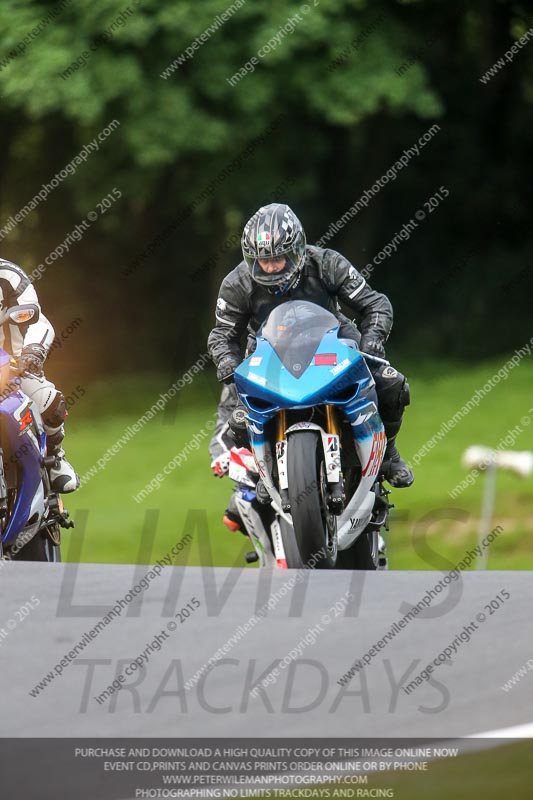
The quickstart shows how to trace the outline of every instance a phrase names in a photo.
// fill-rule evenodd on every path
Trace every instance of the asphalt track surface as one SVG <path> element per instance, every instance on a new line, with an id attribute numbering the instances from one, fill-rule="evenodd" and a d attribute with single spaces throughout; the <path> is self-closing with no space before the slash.
<path id="1" fill-rule="evenodd" d="M 0 570 L 0 657 L 3 691 L 0 733 L 2 737 L 425 737 L 461 737 L 533 722 L 533 671 L 529 671 L 508 693 L 501 688 L 533 655 L 532 574 L 524 572 L 468 572 L 435 597 L 430 608 L 400 630 L 343 689 L 336 681 L 442 578 L 441 572 L 394 572 L 362 573 L 306 571 L 305 582 L 286 588 L 295 571 L 270 573 L 249 569 L 168 567 L 87 645 L 74 663 L 70 663 L 34 698 L 29 692 L 151 568 L 140 566 L 5 563 Z M 400 684 L 409 682 L 479 615 L 484 614 L 469 642 L 462 642 L 451 662 L 440 665 L 430 678 L 407 695 Z M 183 686 L 270 598 L 278 598 L 269 614 L 228 647 L 222 661 L 188 691 Z M 152 652 L 147 666 L 126 679 L 126 685 L 100 704 L 95 699 L 157 636 L 167 633 L 160 650 Z M 268 687 L 255 698 L 249 695 L 256 679 L 272 670 L 316 626 L 321 625 Z M 485 607 L 504 590 L 511 595 L 492 612 Z M 335 616 L 335 606 L 347 592 L 354 595 L 347 608 Z M 35 595 L 40 604 L 22 618 L 21 608 Z M 180 622 L 175 613 L 199 601 L 200 605 Z"/>

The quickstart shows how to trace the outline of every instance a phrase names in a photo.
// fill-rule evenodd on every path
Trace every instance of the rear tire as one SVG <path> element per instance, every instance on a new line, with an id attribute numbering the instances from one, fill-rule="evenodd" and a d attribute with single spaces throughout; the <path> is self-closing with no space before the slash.
<path id="1" fill-rule="evenodd" d="M 335 567 L 337 554 L 336 517 L 329 512 L 326 505 L 326 472 L 320 436 L 317 432 L 308 430 L 290 434 L 288 438 L 287 455 L 288 490 L 296 544 L 303 567 L 330 569 Z"/>

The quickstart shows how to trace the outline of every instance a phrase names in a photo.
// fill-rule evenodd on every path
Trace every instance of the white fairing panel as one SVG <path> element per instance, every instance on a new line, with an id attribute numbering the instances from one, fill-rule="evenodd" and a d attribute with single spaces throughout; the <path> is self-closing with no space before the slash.
<path id="1" fill-rule="evenodd" d="M 259 557 L 261 567 L 276 568 L 276 559 L 273 553 L 267 533 L 259 515 L 253 508 L 251 503 L 236 495 L 235 499 L 241 517 L 246 527 L 247 532 Z"/>
<path id="2" fill-rule="evenodd" d="M 350 547 L 358 536 L 362 533 L 370 521 L 375 499 L 375 493 L 360 485 L 352 497 L 350 502 L 338 519 L 338 550 L 344 550 Z"/>
<path id="3" fill-rule="evenodd" d="M 343 512 L 337 519 L 338 541 L 338 550 L 344 550 L 350 547 L 367 526 L 371 518 L 375 500 L 374 486 L 383 458 L 387 441 L 382 424 L 379 431 L 373 430 L 369 421 L 377 412 L 376 406 L 372 403 L 365 407 L 353 426 L 364 438 L 354 438 L 354 442 L 362 469 L 362 475 L 360 483 Z M 258 442 L 253 449 L 260 476 L 272 499 L 272 507 L 292 525 L 291 517 L 281 511 L 281 498 L 272 480 L 270 466 L 272 459 L 268 446 Z M 321 434 L 325 454 L 327 454 L 332 444 L 338 446 L 337 438 L 327 434 L 318 424 L 307 422 L 298 422 L 286 431 L 286 436 L 297 435 L 297 431 L 306 430 L 315 430 Z M 330 481 L 339 476 L 333 474 L 335 463 L 333 459 L 327 475 Z"/>
<path id="4" fill-rule="evenodd" d="M 289 514 L 282 511 L 281 504 L 281 498 L 278 491 L 273 482 L 271 475 L 272 456 L 269 447 L 263 443 L 254 442 L 252 437 L 252 444 L 251 448 L 255 458 L 259 475 L 271 498 L 272 502 L 272 506 L 279 515 L 292 526 L 292 520 Z"/>

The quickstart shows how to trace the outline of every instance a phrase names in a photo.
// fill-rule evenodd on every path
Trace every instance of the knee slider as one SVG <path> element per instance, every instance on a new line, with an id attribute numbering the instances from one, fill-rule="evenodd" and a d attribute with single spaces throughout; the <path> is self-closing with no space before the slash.
<path id="1" fill-rule="evenodd" d="M 42 413 L 43 422 L 51 428 L 58 427 L 63 423 L 67 415 L 67 411 L 65 399 L 62 393 L 58 391 L 55 397 L 48 407 Z"/>
<path id="2" fill-rule="evenodd" d="M 398 372 L 394 371 L 395 375 L 388 377 L 387 371 L 392 368 L 382 366 L 374 376 L 375 377 L 380 411 L 386 418 L 395 419 L 397 414 L 401 415 L 406 406 L 410 405 L 410 388 L 405 376 Z"/>
<path id="3" fill-rule="evenodd" d="M 406 379 L 404 379 L 404 383 L 400 392 L 400 398 L 399 396 L 400 405 L 402 409 L 410 405 L 411 399 L 410 387 Z"/>

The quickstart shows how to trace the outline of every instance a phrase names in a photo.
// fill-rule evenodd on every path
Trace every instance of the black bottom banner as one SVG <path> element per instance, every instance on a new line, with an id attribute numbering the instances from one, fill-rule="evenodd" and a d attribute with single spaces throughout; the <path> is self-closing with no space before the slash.
<path id="1" fill-rule="evenodd" d="M 482 796 L 485 800 L 510 795 L 515 800 L 530 799 L 532 740 L 462 739 L 445 740 L 393 739 L 128 739 L 2 739 L 0 760 L 2 796 L 19 800 L 132 800 L 139 798 L 378 798 L 394 797 L 414 800 L 431 796 L 433 800 L 472 798 Z"/>

